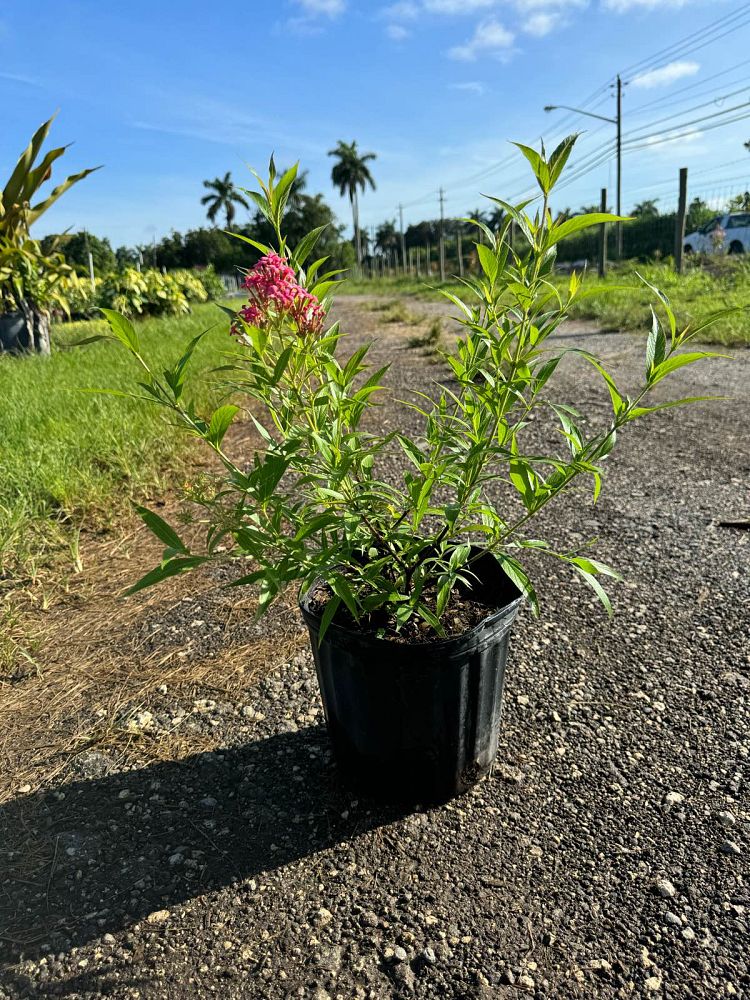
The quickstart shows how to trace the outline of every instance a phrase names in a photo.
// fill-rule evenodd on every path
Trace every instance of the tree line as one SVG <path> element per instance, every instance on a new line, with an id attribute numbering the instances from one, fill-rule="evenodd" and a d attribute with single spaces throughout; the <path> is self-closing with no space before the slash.
<path id="1" fill-rule="evenodd" d="M 253 208 L 244 191 L 235 185 L 230 171 L 220 177 L 204 180 L 205 195 L 201 198 L 210 226 L 193 228 L 184 233 L 174 231 L 154 243 L 113 249 L 108 239 L 83 232 L 45 238 L 63 251 L 68 262 L 83 272 L 88 266 L 88 252 L 92 254 L 94 268 L 99 274 L 136 264 L 166 269 L 201 268 L 211 264 L 221 273 L 233 273 L 237 267 L 252 266 L 258 255 L 251 247 L 232 238 L 223 230 L 229 230 L 272 245 L 274 235 L 265 217 Z M 300 171 L 294 183 L 286 212 L 285 227 L 292 246 L 313 228 L 326 227 L 319 245 L 320 253 L 330 257 L 332 266 L 348 269 L 379 253 L 395 263 L 401 261 L 402 235 L 393 218 L 369 228 L 360 226 L 359 196 L 376 188 L 370 165 L 377 157 L 374 152 L 360 152 L 357 142 L 340 141 L 328 153 L 334 160 L 330 180 L 341 196 L 349 198 L 353 235 L 348 241 L 343 238 L 344 229 L 321 193 L 308 193 L 308 171 Z M 672 251 L 674 213 L 661 214 L 656 198 L 638 202 L 630 213 L 636 220 L 626 228 L 626 256 L 645 257 Z M 442 237 L 448 247 L 459 234 L 473 239 L 476 231 L 466 220 L 433 218 L 409 224 L 402 236 L 405 249 L 437 247 Z M 687 220 L 688 232 L 707 222 L 715 212 L 698 197 L 690 203 Z M 466 215 L 497 231 L 504 219 L 501 207 L 487 209 L 477 208 Z M 589 250 L 585 239 L 568 241 L 559 248 L 560 260 L 571 260 Z M 576 211 L 567 207 L 556 213 L 560 221 L 582 213 L 599 211 L 599 206 L 586 205 Z M 750 210 L 750 194 L 744 193 L 727 205 L 728 210 Z M 237 224 L 239 209 L 250 214 L 249 221 Z"/>

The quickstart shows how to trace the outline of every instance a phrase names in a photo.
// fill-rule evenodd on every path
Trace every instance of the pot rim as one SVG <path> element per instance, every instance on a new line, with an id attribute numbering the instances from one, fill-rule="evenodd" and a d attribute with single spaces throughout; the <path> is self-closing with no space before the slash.
<path id="1" fill-rule="evenodd" d="M 330 622 L 324 638 L 347 640 L 355 639 L 370 645 L 378 645 L 400 651 L 418 650 L 423 651 L 447 652 L 456 646 L 475 648 L 486 638 L 493 641 L 510 628 L 524 595 L 513 581 L 506 575 L 507 580 L 517 594 L 512 600 L 498 608 L 467 631 L 447 638 L 420 642 L 400 642 L 391 638 L 381 638 L 372 633 Z M 298 596 L 298 606 L 308 626 L 313 626 L 318 631 L 322 616 L 310 609 L 308 601 L 310 594 L 315 586 L 323 581 L 317 580 L 303 593 L 301 587 Z M 508 618 L 507 626 L 500 632 L 493 631 L 503 618 Z"/>

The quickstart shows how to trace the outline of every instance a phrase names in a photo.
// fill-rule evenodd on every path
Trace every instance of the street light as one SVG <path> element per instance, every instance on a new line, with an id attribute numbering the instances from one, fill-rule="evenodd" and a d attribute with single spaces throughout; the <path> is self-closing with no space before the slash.
<path id="1" fill-rule="evenodd" d="M 607 122 L 616 126 L 617 179 L 616 188 L 616 206 L 617 214 L 621 216 L 622 212 L 621 198 L 622 194 L 622 84 L 619 74 L 616 81 L 617 97 L 617 113 L 615 118 L 608 117 L 565 105 L 548 105 L 543 108 L 545 112 L 561 109 Z M 617 258 L 622 259 L 622 224 L 617 222 Z"/>

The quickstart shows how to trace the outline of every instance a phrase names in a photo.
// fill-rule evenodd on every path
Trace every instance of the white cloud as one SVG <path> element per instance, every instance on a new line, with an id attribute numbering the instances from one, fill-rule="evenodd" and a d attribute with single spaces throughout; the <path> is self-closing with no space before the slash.
<path id="1" fill-rule="evenodd" d="M 297 5 L 302 7 L 305 12 L 312 15 L 324 15 L 330 17 L 335 17 L 343 13 L 346 7 L 346 0 L 296 0 Z"/>
<path id="2" fill-rule="evenodd" d="M 402 0 L 402 2 L 392 3 L 381 12 L 384 17 L 396 20 L 415 20 L 419 15 L 420 9 L 417 3 L 411 2 L 408 0 Z"/>
<path id="3" fill-rule="evenodd" d="M 669 152 L 673 149 L 675 145 L 692 144 L 702 138 L 703 132 L 695 127 L 686 132 L 681 132 L 673 136 L 667 135 L 663 137 L 654 136 L 646 140 L 645 146 L 649 151 L 660 152 L 665 151 Z"/>
<path id="4" fill-rule="evenodd" d="M 691 0 L 603 0 L 603 8 L 621 13 L 633 10 L 651 10 L 668 7 L 675 8 L 679 8 L 684 6 L 691 2 Z"/>
<path id="5" fill-rule="evenodd" d="M 682 78 L 694 75 L 699 71 L 701 65 L 693 61 L 674 61 L 663 66 L 637 75 L 631 80 L 632 86 L 647 89 L 668 85 Z"/>
<path id="6" fill-rule="evenodd" d="M 584 8 L 588 6 L 589 0 L 515 0 L 514 4 L 517 9 L 522 12 L 536 11 L 541 9 L 548 10 L 554 9 L 557 10 L 579 8 Z"/>
<path id="7" fill-rule="evenodd" d="M 448 53 L 450 58 L 461 61 L 475 61 L 478 56 L 486 54 L 501 58 L 507 55 L 514 42 L 514 34 L 507 29 L 498 21 L 493 19 L 479 23 L 472 38 L 462 45 L 452 47 Z"/>
<path id="8" fill-rule="evenodd" d="M 561 22 L 559 14 L 541 11 L 533 14 L 523 23 L 522 30 L 528 34 L 538 37 L 542 37 L 551 33 Z"/>
<path id="9" fill-rule="evenodd" d="M 37 78 L 20 74 L 4 72 L 0 72 L 0 79 L 2 79 L 34 87 L 42 87 L 41 83 Z"/>
<path id="10" fill-rule="evenodd" d="M 450 89 L 462 92 L 475 94 L 478 96 L 482 96 L 487 91 L 483 83 L 476 81 L 467 81 L 465 82 L 454 83 L 449 85 Z"/>
<path id="11" fill-rule="evenodd" d="M 411 35 L 410 33 L 406 28 L 399 24 L 388 24 L 386 28 L 386 33 L 389 38 L 395 41 L 402 41 Z"/>
<path id="12" fill-rule="evenodd" d="M 461 14 L 469 14 L 481 10 L 485 10 L 496 5 L 496 0 L 423 0 L 423 9 L 429 13 L 452 15 Z"/>

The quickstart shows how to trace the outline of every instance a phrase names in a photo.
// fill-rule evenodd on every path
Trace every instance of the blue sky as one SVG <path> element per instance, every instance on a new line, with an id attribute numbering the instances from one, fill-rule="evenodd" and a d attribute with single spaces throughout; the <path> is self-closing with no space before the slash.
<path id="1" fill-rule="evenodd" d="M 362 198 L 362 222 L 370 225 L 395 216 L 397 203 L 404 202 L 406 222 L 438 215 L 437 189 L 445 187 L 447 215 L 463 215 L 480 203 L 480 191 L 519 198 L 527 186 L 523 160 L 510 157 L 509 139 L 553 142 L 563 130 L 586 129 L 576 156 L 581 170 L 595 166 L 560 192 L 556 207 L 593 203 L 602 185 L 614 190 L 614 162 L 605 146 L 615 129 L 605 122 L 542 111 L 547 103 L 585 105 L 596 114 L 614 115 L 614 99 L 607 85 L 619 70 L 626 80 L 623 131 L 631 146 L 624 158 L 624 206 L 652 196 L 666 209 L 675 201 L 677 168 L 689 167 L 691 193 L 717 199 L 750 184 L 750 156 L 742 145 L 750 135 L 750 119 L 714 129 L 719 119 L 681 125 L 722 111 L 727 119 L 750 111 L 750 4 L 718 0 L 350 0 L 257 0 L 243 4 L 133 0 L 126 4 L 86 0 L 8 0 L 0 5 L 0 99 L 4 110 L 0 150 L 0 176 L 6 176 L 35 126 L 59 108 L 52 136 L 58 143 L 76 142 L 61 163 L 70 171 L 103 163 L 105 168 L 69 192 L 38 226 L 37 235 L 70 227 L 109 236 L 114 245 L 147 242 L 170 231 L 204 224 L 202 180 L 231 170 L 237 184 L 250 183 L 247 164 L 263 169 L 272 150 L 281 165 L 299 158 L 310 173 L 310 190 L 322 191 L 345 223 L 350 211 L 331 186 L 328 150 L 342 137 L 379 154 L 373 167 L 378 189 Z M 726 18 L 712 33 L 705 26 Z"/>

